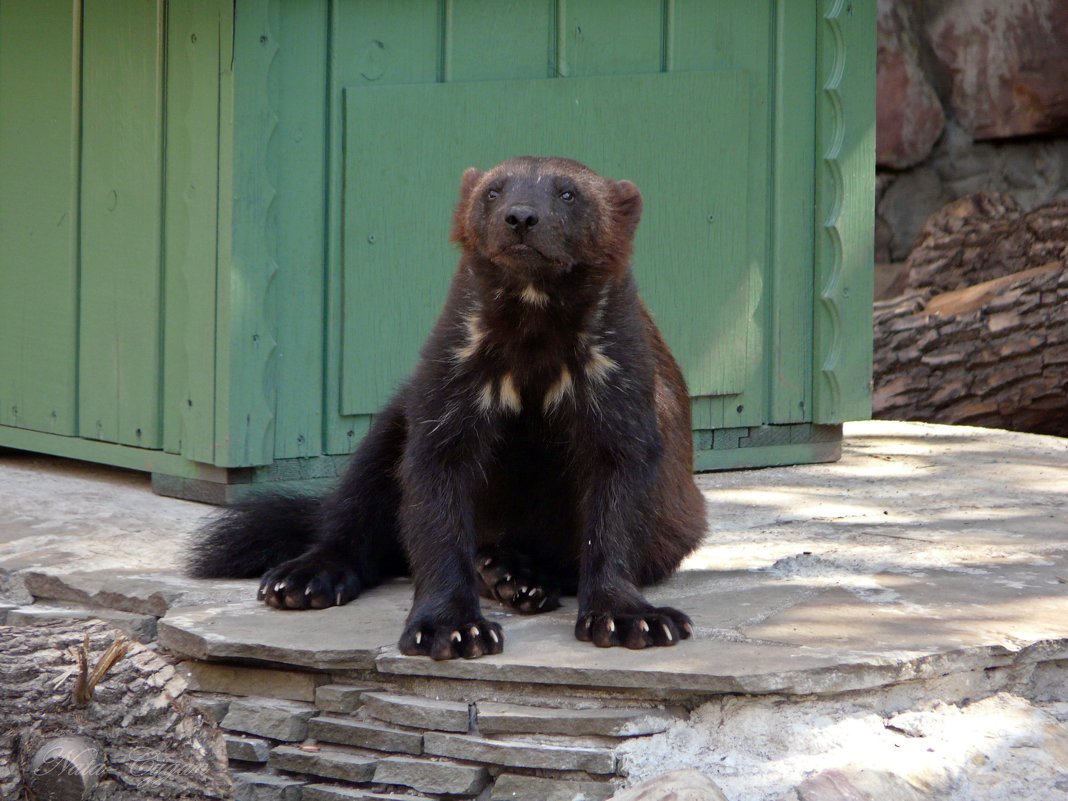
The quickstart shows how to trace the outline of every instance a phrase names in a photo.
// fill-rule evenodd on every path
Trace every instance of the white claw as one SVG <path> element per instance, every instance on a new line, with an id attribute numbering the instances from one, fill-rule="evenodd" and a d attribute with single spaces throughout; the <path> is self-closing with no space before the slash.
<path id="1" fill-rule="evenodd" d="M 304 594 L 307 596 L 312 594 L 312 589 L 309 585 L 309 587 L 307 587 Z"/>
<path id="2" fill-rule="evenodd" d="M 462 642 L 462 637 L 459 631 L 453 631 L 450 638 L 454 642 Z"/>
<path id="3" fill-rule="evenodd" d="M 414 640 L 416 645 L 420 645 L 422 640 L 422 635 L 421 631 L 417 631 L 415 635 Z"/>
<path id="4" fill-rule="evenodd" d="M 342 594 L 339 590 L 336 596 L 336 605 L 340 606 L 341 604 L 342 606 Z"/>
<path id="5" fill-rule="evenodd" d="M 495 631 L 491 628 L 489 631 L 491 637 L 494 642 L 495 643 L 499 643 L 499 638 Z"/>
<path id="6" fill-rule="evenodd" d="M 693 626 L 689 623 L 685 623 L 684 626 L 685 631 L 689 634 L 690 638 L 694 636 L 694 631 Z"/>
<path id="7" fill-rule="evenodd" d="M 538 602 L 538 607 L 539 609 L 543 607 L 546 603 L 548 599 L 547 597 L 543 597 L 539 603 Z M 589 626 L 589 621 L 587 621 L 587 629 Z"/>
<path id="8" fill-rule="evenodd" d="M 649 632 L 649 627 L 648 623 L 644 619 L 640 619 L 638 627 L 643 632 Z"/>
<path id="9" fill-rule="evenodd" d="M 274 592 L 278 592 L 284 589 L 285 585 L 285 581 L 278 581 L 274 586 Z"/>
<path id="10" fill-rule="evenodd" d="M 673 642 L 673 637 L 670 630 L 666 624 L 662 623 L 661 625 L 668 642 Z"/>
<path id="11" fill-rule="evenodd" d="M 494 559 L 493 557 L 488 557 L 490 558 L 485 558 L 482 562 L 482 567 L 487 567 L 493 563 Z"/>
<path id="12" fill-rule="evenodd" d="M 614 633 L 616 628 L 615 624 L 613 619 L 609 618 L 607 625 L 607 629 L 609 633 Z"/>
<path id="13" fill-rule="evenodd" d="M 470 631 L 471 636 L 474 637 L 478 637 L 479 635 L 479 630 L 477 626 L 471 626 Z"/>
<path id="14" fill-rule="evenodd" d="M 591 630 L 592 626 L 592 619 L 591 617 L 587 617 L 585 621 L 585 628 L 588 632 Z"/>
<path id="15" fill-rule="evenodd" d="M 521 585 L 523 586 L 520 586 L 518 592 L 521 594 L 526 594 L 529 588 L 525 585 Z"/>
<path id="16" fill-rule="evenodd" d="M 511 581 L 512 577 L 510 573 L 505 573 L 502 579 L 503 582 L 507 582 Z"/>

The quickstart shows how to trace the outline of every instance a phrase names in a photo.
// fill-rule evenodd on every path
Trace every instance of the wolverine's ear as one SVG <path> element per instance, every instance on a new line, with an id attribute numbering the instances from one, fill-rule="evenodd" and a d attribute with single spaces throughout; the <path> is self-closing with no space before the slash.
<path id="1" fill-rule="evenodd" d="M 612 187 L 612 199 L 616 221 L 619 226 L 619 231 L 629 238 L 633 236 L 640 220 L 643 208 L 642 196 L 636 185 L 626 180 L 615 181 Z"/>
<path id="2" fill-rule="evenodd" d="M 462 245 L 466 244 L 466 219 L 470 206 L 471 197 L 476 186 L 485 173 L 476 168 L 470 167 L 464 171 L 461 182 L 460 195 L 454 211 L 451 240 Z"/>
<path id="3" fill-rule="evenodd" d="M 465 201 L 469 200 L 471 194 L 477 184 L 485 173 L 474 167 L 469 167 L 464 172 L 461 181 L 460 200 Z"/>

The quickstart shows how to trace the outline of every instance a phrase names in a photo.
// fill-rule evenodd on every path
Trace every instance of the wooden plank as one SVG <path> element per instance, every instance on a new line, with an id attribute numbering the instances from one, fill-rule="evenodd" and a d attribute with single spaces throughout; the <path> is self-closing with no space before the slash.
<path id="1" fill-rule="evenodd" d="M 723 284 L 732 294 L 731 304 L 717 302 L 707 313 L 712 318 L 725 307 L 748 320 L 747 326 L 720 331 L 709 338 L 710 347 L 716 348 L 719 357 L 743 372 L 740 391 L 726 398 L 713 398 L 708 409 L 717 427 L 755 426 L 771 421 L 767 390 L 770 340 L 767 334 L 768 319 L 773 312 L 769 302 L 770 216 L 769 166 L 771 154 L 769 102 L 771 51 L 773 28 L 769 0 L 754 3 L 750 0 L 671 0 L 666 28 L 666 63 L 672 71 L 708 70 L 728 68 L 744 70 L 750 81 L 750 102 L 748 107 L 746 200 L 741 212 L 746 226 L 745 270 L 723 275 Z M 722 143 L 718 140 L 703 138 L 706 153 L 714 154 Z"/>
<path id="2" fill-rule="evenodd" d="M 70 436 L 65 436 L 0 425 L 0 447 L 4 447 L 110 465 L 138 471 L 164 473 L 168 475 L 209 480 L 220 480 L 225 471 L 188 460 L 181 456 L 160 451 Z"/>
<path id="3" fill-rule="evenodd" d="M 84 10 L 81 230 L 81 335 L 79 353 L 79 433 L 84 437 L 152 448 L 160 447 L 161 330 L 160 326 L 162 46 L 163 0 L 87 0 Z"/>
<path id="4" fill-rule="evenodd" d="M 670 5 L 646 0 L 560 0 L 558 13 L 557 74 L 562 77 L 658 72 L 664 67 L 664 27 Z"/>
<path id="5" fill-rule="evenodd" d="M 364 0 L 359 3 L 333 3 L 329 35 L 330 83 L 328 100 L 330 125 L 328 146 L 327 333 L 325 392 L 325 444 L 328 453 L 344 453 L 354 449 L 370 425 L 370 416 L 347 414 L 342 407 L 342 323 L 344 296 L 341 255 L 343 190 L 343 166 L 342 159 L 345 124 L 343 93 L 345 86 L 438 81 L 443 71 L 441 0 L 410 0 L 401 7 L 390 0 Z"/>
<path id="6" fill-rule="evenodd" d="M 171 3 L 168 10 L 167 107 L 165 217 L 165 283 L 166 313 L 164 323 L 163 448 L 197 461 L 210 462 L 214 459 L 215 327 L 217 266 L 219 87 L 220 53 L 220 13 L 230 16 L 230 7 L 215 0 L 185 0 Z"/>
<path id="7" fill-rule="evenodd" d="M 350 123 L 345 144 L 345 293 L 343 410 L 351 413 L 376 411 L 407 373 L 437 313 L 455 265 L 456 253 L 448 244 L 448 231 L 459 174 L 471 163 L 485 168 L 516 152 L 568 153 L 606 174 L 635 180 L 644 192 L 647 210 L 635 244 L 636 272 L 644 294 L 696 395 L 734 394 L 742 388 L 745 362 L 721 358 L 718 343 L 744 340 L 748 317 L 745 205 L 747 166 L 748 80 L 742 71 L 706 73 L 352 88 L 345 94 Z M 718 150 L 697 162 L 687 158 L 665 158 L 664 154 L 688 154 L 694 140 L 719 142 Z M 516 114 L 509 100 L 522 96 L 537 113 Z M 624 117 L 630 122 L 624 130 L 613 123 Z M 635 144 L 652 141 L 658 146 L 645 150 Z M 473 117 L 485 123 L 471 126 Z"/>
<path id="8" fill-rule="evenodd" d="M 325 162 L 327 107 L 327 62 L 328 0 L 296 4 L 282 3 L 276 36 L 280 36 L 280 51 L 272 72 L 276 79 L 278 126 L 270 145 L 269 165 L 274 171 L 278 194 L 273 207 L 276 258 L 280 268 L 275 280 L 278 299 L 275 330 L 279 344 L 275 366 L 276 385 L 274 451 L 275 459 L 318 455 L 323 452 L 325 312 L 324 299 L 326 232 Z"/>
<path id="9" fill-rule="evenodd" d="M 0 244 L 0 399 L 0 424 L 70 435 L 76 433 L 77 307 L 77 231 L 80 2 L 70 0 L 3 0 L 0 4 Z"/>
<path id="10" fill-rule="evenodd" d="M 834 462 L 841 458 L 841 441 L 737 448 L 720 450 L 699 450 L 695 452 L 695 471 L 700 472 L 757 468 L 762 467 Z"/>
<path id="11" fill-rule="evenodd" d="M 822 18 L 817 30 L 817 59 L 821 89 L 817 106 L 817 205 L 816 266 L 817 297 L 814 322 L 814 356 L 818 368 L 814 388 L 814 422 L 832 423 L 869 418 L 871 411 L 874 194 L 875 4 L 834 0 L 821 0 Z"/>
<path id="12" fill-rule="evenodd" d="M 814 262 L 814 245 L 815 93 L 815 46 L 817 11 L 815 0 L 775 0 L 774 132 L 771 177 L 773 196 L 769 293 L 768 340 L 770 421 L 776 424 L 812 420 L 812 333 Z"/>
<path id="13" fill-rule="evenodd" d="M 274 374 L 277 345 L 277 296 L 274 283 L 279 269 L 272 227 L 277 178 L 270 162 L 270 143 L 279 122 L 269 78 L 279 50 L 278 31 L 273 27 L 269 0 L 239 0 L 234 8 L 233 29 L 223 28 L 219 103 L 224 123 L 220 135 L 218 282 L 215 465 L 233 467 L 269 464 L 273 458 L 276 385 Z"/>
<path id="14" fill-rule="evenodd" d="M 450 0 L 446 5 L 446 15 L 442 31 L 445 81 L 484 80 L 499 80 L 521 78 L 553 77 L 556 70 L 554 53 L 556 34 L 554 0 L 511 0 L 495 3 L 493 14 L 487 14 L 484 0 Z"/>

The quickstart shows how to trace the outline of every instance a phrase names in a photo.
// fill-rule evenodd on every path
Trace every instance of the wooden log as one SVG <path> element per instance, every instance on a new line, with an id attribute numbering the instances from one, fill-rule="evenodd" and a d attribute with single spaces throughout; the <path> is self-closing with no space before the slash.
<path id="1" fill-rule="evenodd" d="M 876 418 L 966 424 L 1068 436 L 1068 268 L 1060 261 L 925 299 L 921 291 L 875 304 L 876 335 L 873 409 Z"/>
<path id="2" fill-rule="evenodd" d="M 1068 263 L 1068 201 L 1057 201 L 1024 213 L 1011 197 L 993 192 L 981 192 L 958 199 L 947 205 L 928 220 L 894 288 L 886 293 L 886 298 L 918 291 L 927 297 L 963 288 L 1054 262 Z"/>
<path id="3" fill-rule="evenodd" d="M 50 739 L 43 742 L 32 757 L 30 764 L 31 773 L 27 780 L 33 798 L 43 801 L 84 801 L 95 788 L 104 769 L 102 749 L 90 738 L 66 736 Z"/>
<path id="4" fill-rule="evenodd" d="M 230 792 L 224 741 L 216 725 L 204 716 L 185 694 L 186 684 L 167 657 L 139 643 L 127 643 L 127 651 L 117 658 L 114 643 L 123 635 L 99 621 L 0 628 L 0 798 L 23 798 L 31 788 L 38 798 L 78 798 L 79 787 L 94 798 L 112 801 L 171 801 L 175 799 L 226 798 Z M 73 738 L 92 746 L 79 757 Z M 85 671 L 80 670 L 78 650 L 85 648 Z M 79 685 L 84 707 L 75 703 L 75 685 Z M 105 670 L 104 654 L 111 648 L 111 665 Z M 102 761 L 94 764 L 90 751 L 98 751 Z"/>
<path id="5" fill-rule="evenodd" d="M 1026 213 L 1008 196 L 983 191 L 952 202 L 930 218 L 887 299 L 874 303 L 875 332 L 873 414 L 876 418 L 969 424 L 1068 436 L 1068 200 L 1056 201 Z"/>

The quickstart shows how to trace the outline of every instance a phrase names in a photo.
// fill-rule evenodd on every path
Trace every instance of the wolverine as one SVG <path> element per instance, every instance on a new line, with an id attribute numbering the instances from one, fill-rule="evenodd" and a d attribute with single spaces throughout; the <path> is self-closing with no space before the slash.
<path id="1" fill-rule="evenodd" d="M 189 572 L 196 577 L 262 577 L 258 597 L 276 609 L 315 609 L 345 604 L 389 577 L 411 575 L 415 597 L 397 646 L 402 653 L 444 659 L 501 653 L 505 641 L 500 625 L 482 616 L 479 595 L 524 615 L 556 610 L 561 595 L 577 595 L 576 638 L 603 647 L 671 646 L 693 635 L 692 621 L 678 609 L 650 605 L 639 588 L 668 577 L 705 535 L 705 503 L 693 480 L 690 408 L 684 377 L 638 294 L 631 268 L 632 244 L 644 203 L 634 183 L 603 177 L 580 163 L 565 158 L 517 157 L 484 172 L 470 167 L 463 175 L 451 235 L 462 254 L 444 306 L 412 374 L 377 416 L 336 490 L 323 498 L 280 496 L 260 498 L 232 507 L 208 525 L 189 556 Z"/>

